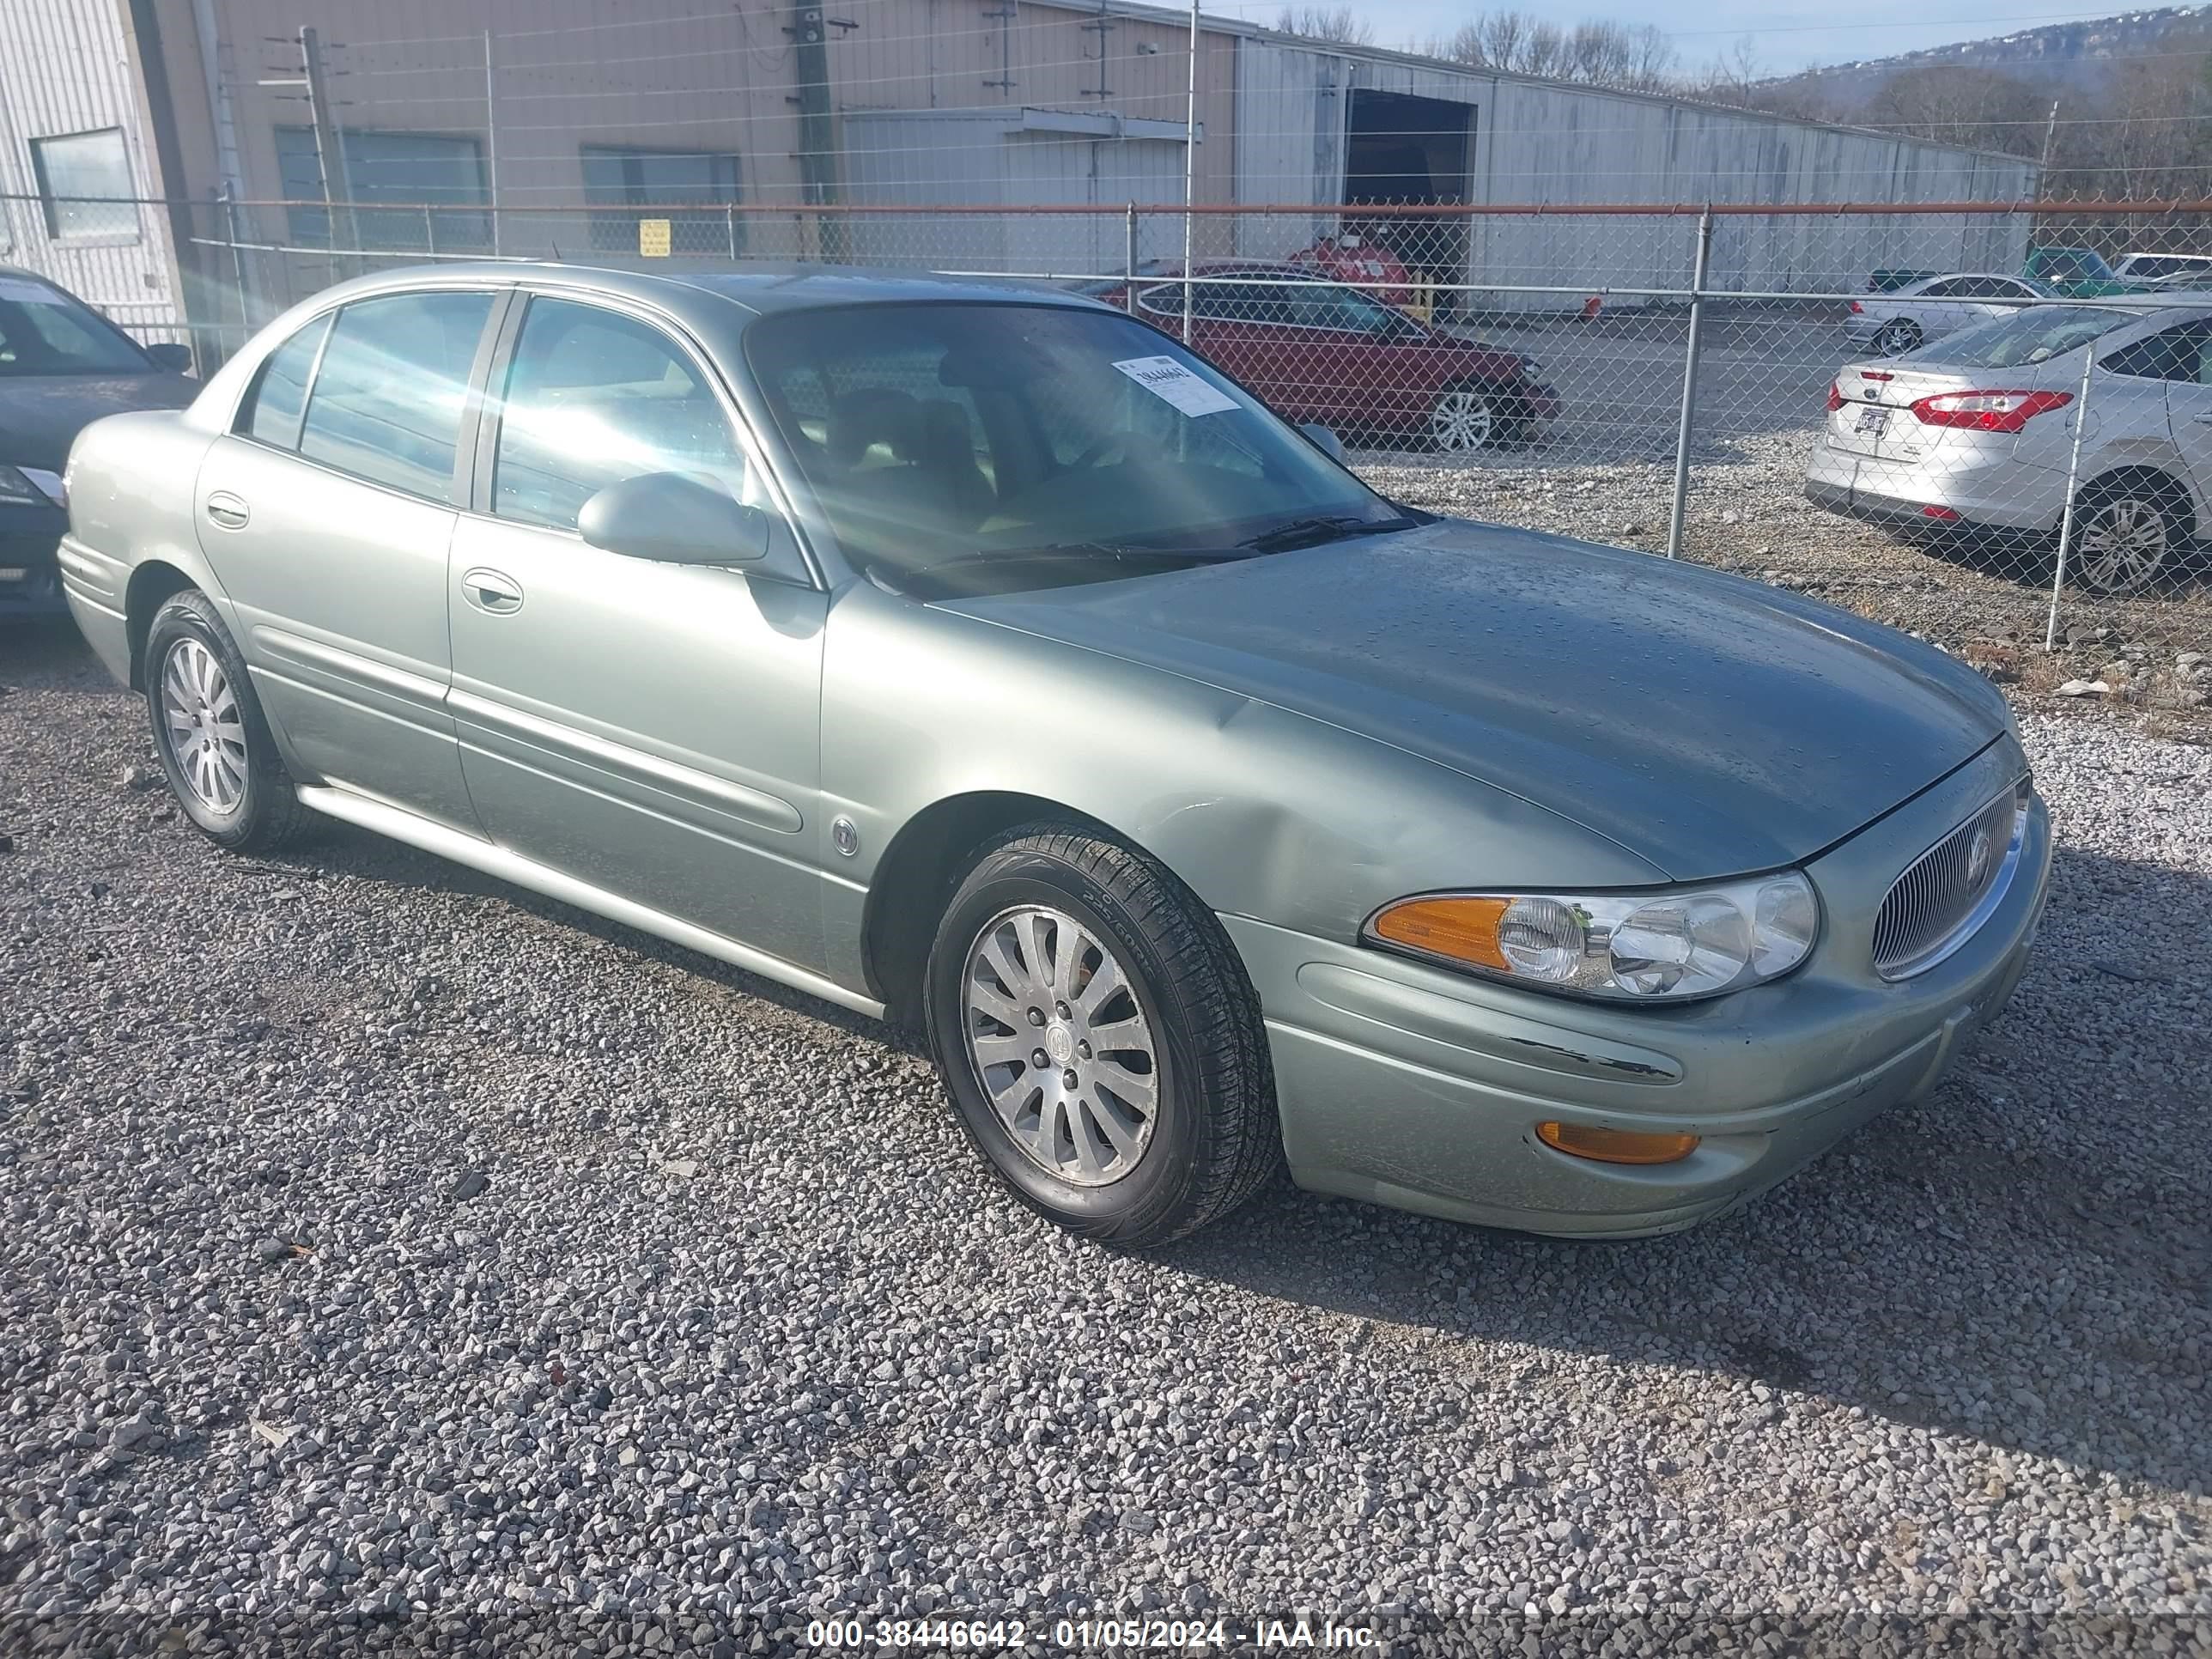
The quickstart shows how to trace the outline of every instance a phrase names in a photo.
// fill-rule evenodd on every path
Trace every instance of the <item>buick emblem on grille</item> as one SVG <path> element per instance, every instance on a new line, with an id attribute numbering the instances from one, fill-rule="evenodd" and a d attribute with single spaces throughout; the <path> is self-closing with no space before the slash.
<path id="1" fill-rule="evenodd" d="M 1992 849 L 1991 838 L 1986 827 L 1978 825 L 1973 831 L 1969 846 L 1966 864 L 1966 885 L 1969 890 L 1978 890 L 1988 870 Z"/>

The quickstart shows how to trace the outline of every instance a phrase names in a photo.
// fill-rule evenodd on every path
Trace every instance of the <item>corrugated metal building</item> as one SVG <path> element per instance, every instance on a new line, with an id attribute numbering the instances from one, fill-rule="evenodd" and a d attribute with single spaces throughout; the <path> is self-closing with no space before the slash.
<path id="1" fill-rule="evenodd" d="M 162 159 L 155 153 L 149 91 L 139 77 L 137 27 L 152 26 L 140 7 L 70 0 L 0 0 L 0 263 L 27 265 L 54 277 L 145 339 L 182 339 L 184 316 L 170 218 L 164 212 L 125 202 L 77 203 L 70 196 L 155 197 L 161 194 Z"/>
<path id="2" fill-rule="evenodd" d="M 175 319 L 185 270 L 203 273 L 196 319 L 240 323 L 239 281 L 258 292 L 247 319 L 343 268 L 315 248 L 640 258 L 640 220 L 672 221 L 674 255 L 718 258 L 845 257 L 946 268 L 1113 273 L 1129 256 L 1121 204 L 1182 201 L 1189 33 L 1187 13 L 1121 0 L 854 0 L 833 10 L 751 0 L 703 9 L 696 0 L 386 0 L 371 9 L 339 0 L 0 0 L 0 191 L 58 198 L 64 185 L 189 199 L 189 210 L 97 209 L 131 228 L 103 237 L 50 199 L 15 204 L 6 220 L 14 258 L 49 270 L 134 324 Z M 1341 215 L 1341 208 L 1392 201 L 1512 204 L 2031 198 L 2036 169 L 2023 161 L 1863 132 L 1479 71 L 1400 53 L 1321 45 L 1233 21 L 1206 20 L 1197 70 L 1195 198 L 1204 204 L 1279 204 L 1285 211 L 1200 220 L 1201 251 L 1277 256 L 1354 224 L 1396 246 L 1431 280 L 1525 289 L 1486 303 L 1571 304 L 1595 287 L 1680 286 L 1689 279 L 1693 234 L 1681 220 Z M 1715 280 L 1743 289 L 1855 287 L 1909 234 L 1919 264 L 1939 236 L 1954 240 L 1961 265 L 2017 268 L 2025 221 L 1726 220 L 1714 248 Z M 1097 215 L 887 214 L 830 237 L 803 205 L 828 199 L 892 209 L 1093 207 Z M 337 177 L 328 179 L 301 84 L 301 27 L 319 29 Z M 1181 217 L 1157 213 L 1139 222 L 1139 258 L 1180 253 Z M 331 221 L 324 196 L 368 204 Z M 273 249 L 245 256 L 217 243 L 243 239 Z"/>

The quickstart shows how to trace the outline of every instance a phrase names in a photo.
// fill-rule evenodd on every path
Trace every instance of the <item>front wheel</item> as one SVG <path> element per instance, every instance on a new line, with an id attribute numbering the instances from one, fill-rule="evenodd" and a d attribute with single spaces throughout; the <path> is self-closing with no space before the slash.
<path id="1" fill-rule="evenodd" d="M 1016 1196 L 1049 1218 L 1085 1237 L 1132 1248 L 1165 1244 L 1226 1215 L 1264 1184 L 1281 1158 L 1273 1083 L 1255 995 L 1217 919 L 1152 860 L 1076 823 L 1042 823 L 1014 830 L 981 849 L 942 918 L 927 968 L 927 1013 L 931 1042 L 962 1127 Z"/>
<path id="2" fill-rule="evenodd" d="M 219 846 L 233 851 L 271 852 L 296 837 L 308 817 L 279 757 L 242 658 L 212 603 L 199 591 L 187 588 L 165 599 L 150 621 L 144 653 L 144 679 L 154 743 L 171 790 L 193 824 Z"/>
<path id="3" fill-rule="evenodd" d="M 1436 449 L 1447 453 L 1472 453 L 1488 449 L 1502 440 L 1506 422 L 1495 399 L 1471 387 L 1455 387 L 1439 394 L 1430 412 L 1429 435 Z"/>

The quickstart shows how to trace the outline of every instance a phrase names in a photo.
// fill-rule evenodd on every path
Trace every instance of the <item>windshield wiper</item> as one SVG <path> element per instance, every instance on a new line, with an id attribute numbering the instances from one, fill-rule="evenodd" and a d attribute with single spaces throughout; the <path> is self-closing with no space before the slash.
<path id="1" fill-rule="evenodd" d="M 1291 520 L 1239 543 L 1240 547 L 1263 553 L 1288 550 L 1368 534 L 1414 528 L 1419 521 L 1408 516 L 1377 520 L 1351 514 L 1309 516 Z"/>

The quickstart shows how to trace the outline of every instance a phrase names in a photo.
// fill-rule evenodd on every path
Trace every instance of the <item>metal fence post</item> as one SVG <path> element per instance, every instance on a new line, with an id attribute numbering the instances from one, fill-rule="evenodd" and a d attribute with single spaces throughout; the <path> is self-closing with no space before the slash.
<path id="1" fill-rule="evenodd" d="M 1693 425 L 1695 396 L 1701 347 L 1703 300 L 1708 276 L 1714 218 L 1709 204 L 1699 217 L 1691 292 L 1685 360 L 1666 557 L 1680 558 L 1683 537 Z"/>
<path id="2" fill-rule="evenodd" d="M 2088 398 L 2095 357 L 2094 343 L 2085 349 L 2085 362 L 2076 401 L 2066 485 L 2066 499 L 2062 515 L 2046 629 L 2045 653 L 2056 651 L 2062 589 L 2065 579 L 2075 509 L 2075 499 L 2081 441 L 2088 411 Z"/>
<path id="3" fill-rule="evenodd" d="M 237 216 L 237 205 L 227 185 L 222 187 L 221 198 L 225 210 L 227 239 L 228 242 L 234 283 L 237 289 L 240 320 L 239 345 L 252 333 L 246 273 Z"/>
<path id="4" fill-rule="evenodd" d="M 734 264 L 738 260 L 738 250 L 737 224 L 734 204 L 726 204 L 726 240 L 729 259 Z"/>
<path id="5" fill-rule="evenodd" d="M 1127 204 L 1126 211 L 1125 286 L 1125 309 L 1133 316 L 1136 310 L 1136 286 L 1138 259 L 1138 208 L 1133 201 Z"/>
<path id="6" fill-rule="evenodd" d="M 434 257 L 436 252 L 434 217 L 430 206 L 427 203 L 422 207 L 426 253 Z"/>

